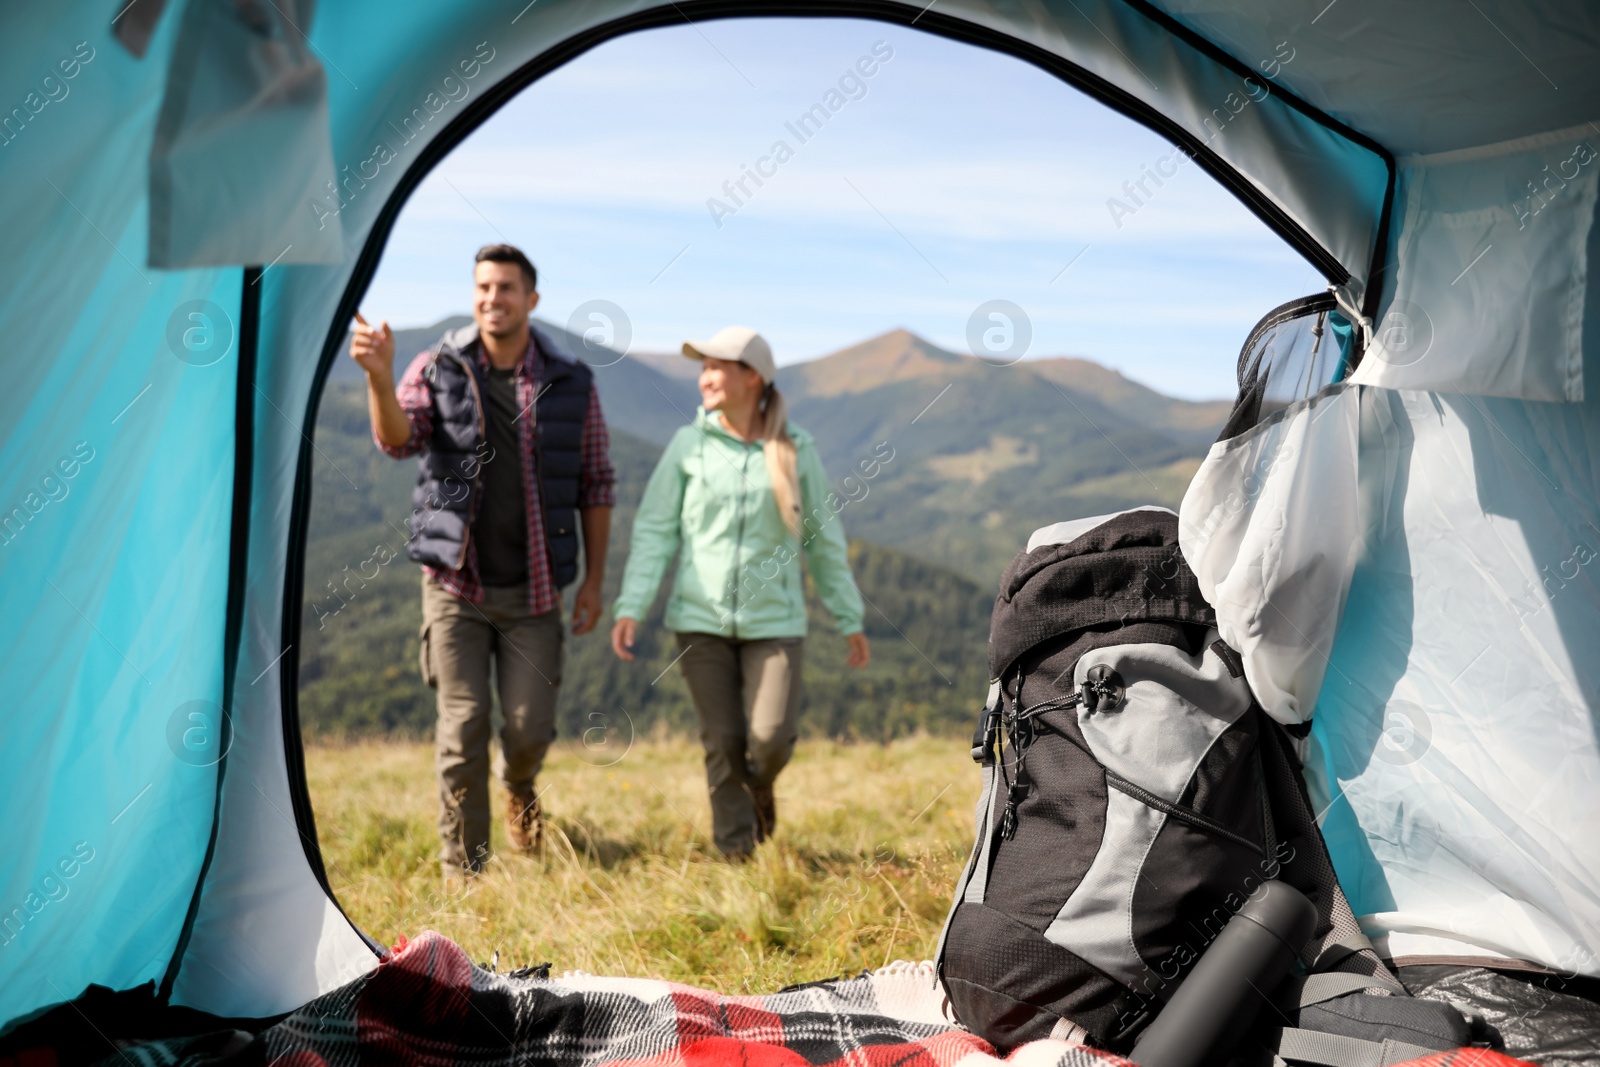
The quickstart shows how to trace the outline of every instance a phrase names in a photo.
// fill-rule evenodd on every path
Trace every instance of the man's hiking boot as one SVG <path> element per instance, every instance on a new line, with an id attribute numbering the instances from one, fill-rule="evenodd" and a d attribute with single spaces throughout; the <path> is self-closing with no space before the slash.
<path id="1" fill-rule="evenodd" d="M 758 844 L 769 838 L 775 830 L 777 821 L 774 790 L 771 785 L 761 786 L 751 785 L 750 789 L 756 812 L 756 828 L 755 839 Z"/>
<path id="2" fill-rule="evenodd" d="M 448 890 L 461 890 L 473 883 L 481 872 L 475 868 L 451 861 L 441 861 L 441 879 Z"/>
<path id="3" fill-rule="evenodd" d="M 543 843 L 544 819 L 542 809 L 536 794 L 531 793 L 524 795 L 511 794 L 508 799 L 507 814 L 508 839 L 515 850 L 525 853 L 532 853 L 539 850 Z"/>

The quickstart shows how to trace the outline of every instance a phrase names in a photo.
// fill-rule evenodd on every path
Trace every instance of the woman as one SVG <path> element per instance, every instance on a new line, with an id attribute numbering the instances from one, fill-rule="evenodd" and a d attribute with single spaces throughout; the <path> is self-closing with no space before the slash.
<path id="1" fill-rule="evenodd" d="M 631 661 L 638 620 L 645 617 L 674 552 L 681 554 L 665 622 L 676 634 L 680 664 L 695 705 L 705 752 L 715 844 L 729 859 L 745 859 L 776 827 L 773 781 L 791 756 L 796 737 L 806 607 L 799 555 L 804 551 L 816 589 L 849 644 L 848 666 L 865 667 L 871 654 L 862 627 L 862 601 L 850 573 L 842 525 L 825 503 L 829 490 L 812 437 L 786 421 L 784 401 L 773 384 L 775 366 L 768 342 L 748 327 L 727 327 L 705 342 L 685 342 L 683 355 L 703 362 L 698 384 L 704 401 L 692 424 L 675 433 L 647 486 L 634 522 L 631 549 L 615 611 L 612 647 L 620 658 Z"/>

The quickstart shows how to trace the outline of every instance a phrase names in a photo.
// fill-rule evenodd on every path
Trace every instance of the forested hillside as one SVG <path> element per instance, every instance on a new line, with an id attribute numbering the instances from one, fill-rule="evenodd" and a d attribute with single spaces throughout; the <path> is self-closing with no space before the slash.
<path id="1" fill-rule="evenodd" d="M 416 463 L 387 459 L 370 442 L 361 385 L 330 381 L 319 419 L 312 522 L 309 536 L 302 629 L 300 711 L 307 734 L 429 733 L 434 721 L 434 693 L 420 682 L 417 660 L 420 621 L 419 568 L 404 556 L 404 524 Z M 867 607 L 866 628 L 874 643 L 873 663 L 864 672 L 844 669 L 845 644 L 814 597 L 805 664 L 805 733 L 882 739 L 925 729 L 943 732 L 968 728 L 984 690 L 987 626 L 992 594 L 957 574 L 880 546 L 854 541 L 851 558 Z M 690 728 L 693 710 L 677 669 L 667 670 L 678 649 L 660 624 L 666 587 L 641 633 L 633 663 L 617 661 L 602 630 L 569 641 L 559 712 L 561 732 L 569 741 L 597 729 L 621 735 Z M 606 578 L 606 605 L 617 593 L 637 499 L 660 451 L 657 447 L 614 427 L 611 441 L 620 484 Z"/>
<path id="2" fill-rule="evenodd" d="M 988 615 L 999 575 L 1033 528 L 1149 502 L 1175 507 L 1230 405 L 1173 400 L 1085 359 L 1046 359 L 999 366 L 939 349 L 907 331 L 893 331 L 820 359 L 779 369 L 793 419 L 814 434 L 832 483 L 850 503 L 842 515 L 867 613 L 875 660 L 864 673 L 843 669 L 844 644 L 815 602 L 806 657 L 806 729 L 835 736 L 890 737 L 918 729 L 965 729 L 983 696 Z M 301 657 L 302 719 L 309 732 L 426 733 L 434 721 L 433 694 L 418 677 L 419 568 L 404 557 L 405 523 L 416 465 L 383 457 L 370 441 L 360 373 L 341 355 L 319 413 Z M 607 569 L 606 606 L 617 592 L 637 500 L 665 440 L 692 417 L 698 398 L 692 363 L 675 354 L 628 357 L 602 350 L 588 352 L 611 430 L 620 490 Z M 571 640 L 559 713 L 567 738 L 591 729 L 644 731 L 687 728 L 694 719 L 683 682 L 669 666 L 677 646 L 660 625 L 664 587 L 632 663 L 616 661 L 602 632 Z M 470 321 L 463 317 L 397 334 L 397 373 L 446 330 Z M 543 324 L 577 352 L 579 339 Z"/>
<path id="3" fill-rule="evenodd" d="M 1031 530 L 1062 520 L 1154 503 L 1174 508 L 1228 414 L 1231 401 L 1193 402 L 1168 397 L 1089 360 L 1072 358 L 1029 359 L 1003 366 L 944 350 L 905 330 L 894 330 L 826 356 L 781 367 L 777 378 L 795 422 L 814 434 L 829 475 L 837 484 L 882 444 L 895 455 L 845 517 L 848 534 L 947 566 L 989 591 Z M 602 349 L 587 352 L 610 424 L 658 446 L 691 418 L 698 402 L 693 363 L 676 353 L 624 356 Z M 446 330 L 471 320 L 461 317 L 397 334 L 397 371 Z M 540 323 L 577 352 L 582 342 L 553 324 Z M 357 380 L 352 363 L 343 358 L 334 379 Z"/>

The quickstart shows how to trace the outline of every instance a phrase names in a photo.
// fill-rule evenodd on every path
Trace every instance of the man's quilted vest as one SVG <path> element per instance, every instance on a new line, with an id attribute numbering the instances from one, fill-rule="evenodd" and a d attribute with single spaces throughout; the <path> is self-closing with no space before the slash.
<path id="1" fill-rule="evenodd" d="M 409 524 L 408 556 L 414 561 L 443 569 L 458 570 L 465 566 L 470 529 L 478 508 L 482 465 L 488 458 L 484 430 L 484 381 L 477 360 L 477 327 L 472 325 L 446 334 L 426 371 L 434 397 L 433 433 L 419 454 L 419 472 Z M 572 583 L 578 572 L 577 504 L 579 496 L 582 434 L 592 388 L 592 370 L 535 331 L 535 342 L 544 358 L 534 421 L 535 473 L 551 572 L 557 588 Z"/>

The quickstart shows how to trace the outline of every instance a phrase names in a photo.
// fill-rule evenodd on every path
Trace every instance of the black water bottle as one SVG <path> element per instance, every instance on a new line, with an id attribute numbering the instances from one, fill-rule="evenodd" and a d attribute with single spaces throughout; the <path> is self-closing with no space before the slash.
<path id="1" fill-rule="evenodd" d="M 1128 1058 L 1141 1067 L 1196 1067 L 1207 1062 L 1221 1062 L 1241 1034 L 1249 1027 L 1266 996 L 1277 986 L 1315 929 L 1318 913 L 1308 898 L 1283 882 L 1268 881 L 1247 900 L 1197 962 L 1171 998 L 1135 1044 Z"/>

